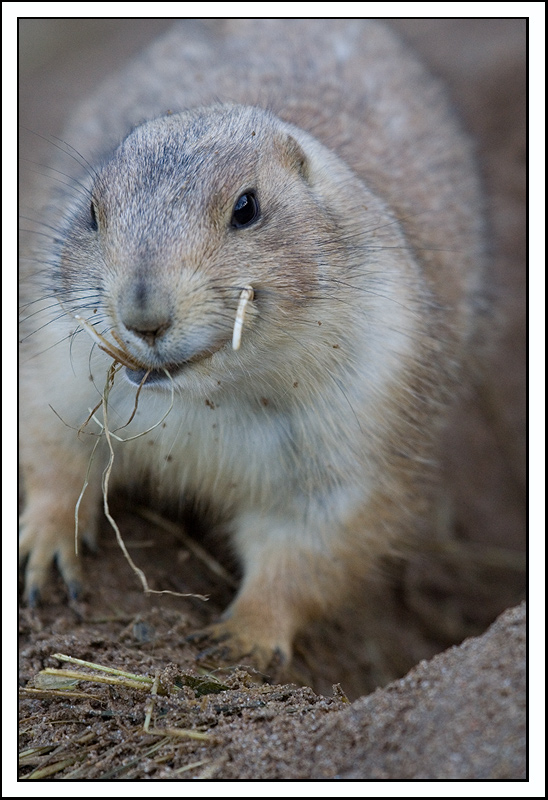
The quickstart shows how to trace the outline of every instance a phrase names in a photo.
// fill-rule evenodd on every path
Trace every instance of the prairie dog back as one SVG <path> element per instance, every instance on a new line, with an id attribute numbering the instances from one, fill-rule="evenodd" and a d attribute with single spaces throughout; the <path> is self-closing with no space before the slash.
<path id="1" fill-rule="evenodd" d="M 110 415 L 122 424 L 131 417 L 138 385 L 145 379 L 127 437 L 153 427 L 174 401 L 162 427 L 119 445 L 112 478 L 119 483 L 149 482 L 161 497 L 188 499 L 215 509 L 242 564 L 243 585 L 221 621 L 203 635 L 228 660 L 250 656 L 263 669 L 275 656 L 289 659 L 294 635 L 366 573 L 376 557 L 412 531 L 417 517 L 427 513 L 427 485 L 436 443 L 473 327 L 474 296 L 481 276 L 481 205 L 468 143 L 459 130 L 441 90 L 397 39 L 380 24 L 355 20 L 303 21 L 232 20 L 193 26 L 191 37 L 180 23 L 81 106 L 65 136 L 90 163 L 76 169 L 74 186 L 44 187 L 43 219 L 55 217 L 56 233 L 29 242 L 31 257 L 45 266 L 28 297 L 41 312 L 26 322 L 22 382 L 22 457 L 27 503 L 22 521 L 21 554 L 26 560 L 27 596 L 34 602 L 45 587 L 54 558 L 73 593 L 82 581 L 74 549 L 74 513 L 93 443 L 53 417 L 51 407 L 75 429 L 89 416 L 111 360 L 81 329 L 80 318 L 128 358 L 109 397 Z M 80 510 L 82 530 L 92 540 L 100 507 L 100 467 L 96 469 Z"/>

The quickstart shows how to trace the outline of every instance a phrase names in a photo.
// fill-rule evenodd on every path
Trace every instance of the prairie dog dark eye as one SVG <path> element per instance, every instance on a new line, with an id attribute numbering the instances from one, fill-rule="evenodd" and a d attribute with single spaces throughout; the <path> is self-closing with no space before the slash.
<path id="1" fill-rule="evenodd" d="M 90 218 L 92 230 L 97 231 L 98 229 L 98 224 L 96 211 L 95 207 L 95 203 L 91 200 L 90 209 Z"/>
<path id="2" fill-rule="evenodd" d="M 242 194 L 235 203 L 231 220 L 231 225 L 236 228 L 241 228 L 249 226 L 259 218 L 260 214 L 260 210 L 258 200 L 253 192 L 249 191 Z"/>

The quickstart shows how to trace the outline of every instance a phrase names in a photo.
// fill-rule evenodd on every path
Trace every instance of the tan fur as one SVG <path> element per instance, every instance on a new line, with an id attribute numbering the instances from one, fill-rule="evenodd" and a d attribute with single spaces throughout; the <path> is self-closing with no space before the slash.
<path id="1" fill-rule="evenodd" d="M 294 635 L 314 617 L 326 613 L 399 537 L 409 535 L 428 510 L 428 490 L 436 442 L 473 326 L 474 298 L 481 269 L 480 207 L 471 155 L 439 87 L 389 31 L 376 23 L 354 20 L 271 21 L 236 20 L 177 27 L 82 106 L 65 138 L 94 162 L 93 172 L 80 169 L 77 180 L 91 191 L 97 231 L 90 212 L 90 195 L 78 187 L 45 194 L 43 217 L 61 227 L 59 243 L 29 242 L 30 254 L 48 267 L 47 288 L 30 291 L 39 315 L 29 318 L 22 374 L 22 460 L 27 498 L 20 540 L 29 596 L 42 588 L 54 556 L 68 584 L 76 585 L 80 574 L 74 552 L 74 506 L 87 471 L 93 437 L 74 433 L 97 403 L 110 361 L 64 312 L 82 314 L 102 332 L 112 330 L 137 363 L 173 374 L 176 401 L 164 423 L 145 436 L 117 445 L 112 481 L 124 484 L 146 481 L 159 498 L 188 499 L 213 509 L 228 531 L 243 568 L 243 583 L 224 620 L 207 633 L 229 660 L 251 655 L 263 669 L 275 653 L 289 659 Z M 119 434 L 129 437 L 156 424 L 170 405 L 170 382 L 144 385 L 135 419 Z M 119 374 L 109 402 L 110 427 L 123 425 L 131 415 L 137 387 Z M 98 449 L 82 514 L 87 536 L 93 539 L 105 453 Z M 230 225 L 236 200 L 252 189 L 260 202 L 261 218 L 244 229 Z M 246 307 L 239 350 L 230 345 L 240 296 L 248 285 L 254 292 Z"/>

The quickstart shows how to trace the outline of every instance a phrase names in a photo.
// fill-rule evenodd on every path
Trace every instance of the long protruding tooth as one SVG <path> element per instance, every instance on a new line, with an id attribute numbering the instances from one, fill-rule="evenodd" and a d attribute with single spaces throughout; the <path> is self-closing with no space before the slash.
<path id="1" fill-rule="evenodd" d="M 237 309 L 233 331 L 232 346 L 233 350 L 237 350 L 240 348 L 243 325 L 247 303 L 254 298 L 254 289 L 250 286 L 245 286 L 241 293 Z"/>

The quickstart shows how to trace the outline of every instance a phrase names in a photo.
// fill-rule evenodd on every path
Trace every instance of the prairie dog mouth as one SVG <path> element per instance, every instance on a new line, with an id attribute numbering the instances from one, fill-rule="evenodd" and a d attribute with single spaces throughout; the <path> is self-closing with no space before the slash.
<path id="1" fill-rule="evenodd" d="M 149 371 L 144 369 L 133 369 L 128 365 L 126 369 L 126 375 L 131 383 L 138 385 L 150 385 L 163 383 L 172 379 L 188 365 L 209 358 L 226 343 L 222 342 L 215 347 L 200 353 L 177 365 L 169 365 L 161 369 L 153 369 Z M 254 299 L 255 293 L 253 287 L 249 285 L 244 287 L 240 296 L 235 319 L 232 338 L 232 348 L 235 352 L 240 349 L 243 326 L 247 304 Z"/>
<path id="2" fill-rule="evenodd" d="M 164 383 L 169 384 L 174 377 L 181 373 L 191 365 L 195 363 L 204 361 L 208 359 L 226 343 L 224 341 L 216 346 L 207 350 L 200 352 L 186 360 L 177 364 L 166 364 L 164 367 L 147 369 L 143 368 L 134 369 L 127 364 L 125 370 L 126 376 L 130 382 L 136 385 L 140 385 L 147 386 L 155 384 L 159 385 Z M 146 380 L 143 380 L 147 374 Z"/>
<path id="3" fill-rule="evenodd" d="M 126 376 L 131 383 L 137 386 L 160 384 L 171 381 L 189 365 L 209 358 L 226 344 L 224 340 L 209 348 L 196 354 L 181 362 L 173 364 L 168 364 L 160 368 L 147 368 L 141 359 L 130 353 L 125 342 L 115 329 L 110 330 L 115 343 L 111 342 L 96 330 L 94 325 L 80 315 L 72 314 L 74 318 L 96 343 L 101 349 L 117 362 L 124 365 Z M 233 352 L 240 349 L 246 309 L 249 303 L 255 299 L 255 290 L 251 285 L 247 285 L 241 290 L 233 328 L 231 342 Z"/>
<path id="4" fill-rule="evenodd" d="M 127 379 L 133 384 L 137 386 L 143 385 L 145 386 L 169 382 L 168 374 L 173 378 L 183 367 L 172 368 L 168 370 L 151 370 L 149 371 L 144 369 L 134 370 L 126 366 L 125 371 Z M 147 374 L 146 380 L 143 380 Z"/>

